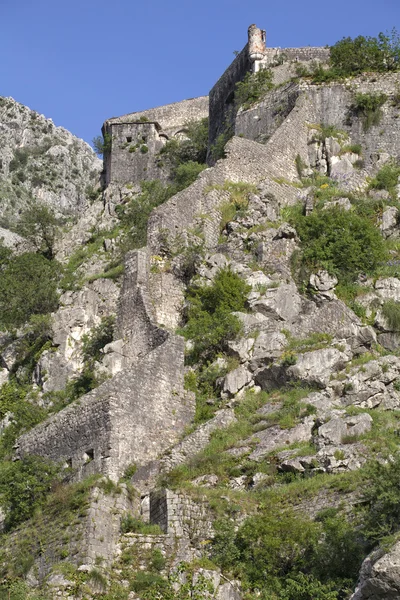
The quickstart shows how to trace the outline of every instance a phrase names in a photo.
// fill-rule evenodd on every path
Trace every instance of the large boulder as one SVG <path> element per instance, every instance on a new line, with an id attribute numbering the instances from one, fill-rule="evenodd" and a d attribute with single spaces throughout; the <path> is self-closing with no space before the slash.
<path id="1" fill-rule="evenodd" d="M 289 378 L 299 380 L 311 385 L 316 385 L 321 388 L 325 388 L 328 384 L 333 373 L 343 368 L 349 360 L 349 355 L 333 347 L 331 347 L 317 350 L 298 355 L 296 364 L 289 367 L 287 371 Z"/>
<path id="2" fill-rule="evenodd" d="M 340 445 L 345 441 L 351 439 L 355 439 L 367 432 L 371 429 L 373 421 L 371 416 L 367 413 L 362 413 L 354 416 L 340 417 L 334 417 L 328 422 L 318 428 L 318 432 L 316 440 L 317 447 L 321 448 L 327 445 Z"/>
<path id="3" fill-rule="evenodd" d="M 400 597 L 400 542 L 397 542 L 389 552 L 385 554 L 383 550 L 379 549 L 368 556 L 364 561 L 360 571 L 359 581 L 356 589 L 350 600 L 398 600 Z"/>

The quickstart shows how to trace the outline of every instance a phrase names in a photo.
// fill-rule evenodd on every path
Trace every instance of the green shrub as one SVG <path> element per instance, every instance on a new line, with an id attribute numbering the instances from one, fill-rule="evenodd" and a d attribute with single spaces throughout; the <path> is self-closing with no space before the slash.
<path id="1" fill-rule="evenodd" d="M 242 81 L 236 84 L 235 93 L 235 104 L 237 108 L 242 107 L 246 110 L 264 97 L 267 92 L 271 90 L 274 86 L 272 82 L 272 72 L 268 69 L 262 69 L 255 73 L 247 73 Z"/>
<path id="2" fill-rule="evenodd" d="M 316 271 L 321 268 L 338 277 L 340 283 L 355 281 L 360 273 L 372 274 L 375 270 L 387 257 L 387 251 L 382 237 L 379 231 L 368 219 L 351 212 L 347 212 L 335 207 L 322 211 L 315 211 L 308 216 L 298 215 L 289 219 L 295 227 L 301 240 L 302 252 L 301 263 L 310 271 Z"/>
<path id="3" fill-rule="evenodd" d="M 103 348 L 113 340 L 113 336 L 115 323 L 115 317 L 111 315 L 102 318 L 100 324 L 92 329 L 89 333 L 84 335 L 82 339 L 82 354 L 85 362 L 94 362 L 100 360 L 102 356 L 101 351 Z"/>
<path id="4" fill-rule="evenodd" d="M 351 107 L 352 111 L 361 118 L 363 125 L 364 131 L 367 131 L 372 126 L 378 125 L 383 115 L 381 108 L 387 100 L 386 94 L 382 93 L 356 93 L 354 102 Z"/>
<path id="5" fill-rule="evenodd" d="M 226 158 L 225 147 L 227 143 L 234 135 L 234 131 L 232 126 L 226 124 L 223 132 L 218 135 L 214 143 L 210 149 L 210 153 L 213 163 L 220 159 Z"/>
<path id="6" fill-rule="evenodd" d="M 42 353 L 52 347 L 51 339 L 52 335 L 52 324 L 50 314 L 45 315 L 32 315 L 29 321 L 24 328 L 23 334 L 18 340 L 15 347 L 16 355 L 16 360 L 12 367 L 11 372 L 13 376 L 15 376 L 19 383 L 23 383 L 30 384 L 32 380 L 32 375 L 38 361 Z"/>
<path id="7" fill-rule="evenodd" d="M 393 193 L 398 182 L 398 179 L 400 175 L 400 166 L 396 163 L 390 161 L 383 166 L 372 180 L 369 187 L 372 189 L 386 190 Z"/>
<path id="8" fill-rule="evenodd" d="M 211 286 L 199 286 L 193 285 L 189 288 L 187 296 L 189 303 L 188 320 L 183 332 L 186 338 L 193 340 L 194 348 L 191 354 L 191 360 L 205 362 L 212 359 L 216 354 L 223 350 L 227 341 L 235 338 L 241 330 L 240 320 L 232 312 L 245 310 L 246 297 L 251 288 L 238 276 L 228 268 L 219 271 Z"/>
<path id="9" fill-rule="evenodd" d="M 10 329 L 19 327 L 27 321 L 32 315 L 49 313 L 55 310 L 58 304 L 57 284 L 60 271 L 60 265 L 54 261 L 50 261 L 41 255 L 33 253 L 25 253 L 11 258 L 1 265 L 0 290 L 0 323 L 3 328 Z"/>
<path id="10" fill-rule="evenodd" d="M 390 328 L 395 331 L 400 331 L 400 303 L 393 300 L 388 300 L 383 303 L 382 310 L 383 315 L 387 321 Z"/>
<path id="11" fill-rule="evenodd" d="M 118 205 L 116 212 L 123 228 L 127 233 L 123 249 L 124 252 L 130 249 L 143 247 L 147 242 L 147 223 L 152 210 L 166 201 L 174 194 L 174 190 L 169 186 L 164 186 L 160 180 L 141 182 L 142 193 L 137 196 L 132 198 L 127 205 Z"/>
<path id="12" fill-rule="evenodd" d="M 386 462 L 382 462 L 374 461 L 369 465 L 366 473 L 368 480 L 368 485 L 363 486 L 362 503 L 360 506 L 360 512 L 363 524 L 363 531 L 369 540 L 376 542 L 391 534 L 398 532 L 400 528 L 400 457 L 397 455 Z"/>
<path id="13" fill-rule="evenodd" d="M 355 526 L 347 522 L 343 515 L 329 514 L 319 517 L 314 521 L 291 510 L 278 509 L 272 499 L 262 504 L 257 515 L 248 517 L 236 532 L 232 523 L 226 519 L 215 522 L 215 533 L 211 548 L 211 557 L 220 567 L 241 579 L 245 590 L 252 591 L 264 599 L 306 600 L 323 599 L 330 600 L 346 597 L 355 583 L 365 550 Z M 268 595 L 263 594 L 268 589 Z"/>
<path id="14" fill-rule="evenodd" d="M 111 151 L 112 145 L 112 137 L 109 133 L 104 133 L 104 135 L 95 137 L 92 141 L 92 145 L 94 150 L 99 156 L 103 156 L 103 154 Z"/>
<path id="15" fill-rule="evenodd" d="M 120 525 L 122 533 L 136 533 L 152 535 L 159 535 L 164 534 L 159 525 L 157 525 L 146 523 L 142 520 L 134 517 L 129 513 L 125 513 L 121 519 L 121 525 Z"/>
<path id="16" fill-rule="evenodd" d="M 14 462 L 4 462 L 0 464 L 0 503 L 6 513 L 6 529 L 11 529 L 23 521 L 31 517 L 36 509 L 43 505 L 46 498 L 53 486 L 59 477 L 59 467 L 47 461 L 40 457 L 32 456 L 27 456 L 21 460 Z"/>
<path id="17" fill-rule="evenodd" d="M 55 216 L 53 210 L 42 204 L 35 204 L 28 208 L 21 214 L 17 229 L 20 234 L 31 242 L 35 248 L 47 258 L 51 260 L 54 256 L 54 246 L 59 233 L 59 221 Z"/>
<path id="18" fill-rule="evenodd" d="M 330 50 L 330 61 L 333 69 L 337 71 L 342 76 L 359 74 L 366 71 L 372 71 L 381 72 L 398 70 L 400 63 L 400 46 L 399 37 L 395 29 L 388 36 L 381 33 L 376 37 L 366 36 L 359 36 L 353 39 L 349 37 L 342 39 L 332 46 Z"/>
<path id="19" fill-rule="evenodd" d="M 179 140 L 175 138 L 168 140 L 160 152 L 160 157 L 166 160 L 172 172 L 172 178 L 176 173 L 177 166 L 187 163 L 191 163 L 206 164 L 208 140 L 208 117 L 198 121 L 190 121 L 184 124 L 183 129 L 186 136 L 185 140 Z"/>
<path id="20" fill-rule="evenodd" d="M 189 161 L 178 165 L 174 173 L 174 184 L 180 189 L 184 189 L 193 183 L 197 178 L 200 173 L 206 168 L 206 164 L 202 164 L 193 161 Z"/>
<path id="21" fill-rule="evenodd" d="M 290 511 L 283 513 L 274 514 L 271 510 L 264 510 L 261 514 L 249 517 L 239 529 L 236 538 L 236 544 L 239 551 L 239 568 L 252 588 L 264 589 L 269 586 L 276 589 L 276 579 L 284 576 L 294 570 L 302 570 L 312 556 L 319 537 L 319 526 L 308 519 L 301 519 Z"/>

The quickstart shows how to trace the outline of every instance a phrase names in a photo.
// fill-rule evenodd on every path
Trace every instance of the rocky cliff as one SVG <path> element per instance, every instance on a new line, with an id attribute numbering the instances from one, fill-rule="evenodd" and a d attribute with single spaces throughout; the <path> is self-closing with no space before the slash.
<path id="1" fill-rule="evenodd" d="M 60 215 L 76 215 L 83 212 L 88 207 L 88 198 L 99 185 L 99 175 L 102 168 L 101 162 L 87 144 L 74 136 L 62 127 L 56 127 L 51 120 L 9 98 L 2 97 L 0 101 L 0 184 L 2 224 L 15 224 L 18 214 L 30 202 L 41 202 L 53 208 Z"/>

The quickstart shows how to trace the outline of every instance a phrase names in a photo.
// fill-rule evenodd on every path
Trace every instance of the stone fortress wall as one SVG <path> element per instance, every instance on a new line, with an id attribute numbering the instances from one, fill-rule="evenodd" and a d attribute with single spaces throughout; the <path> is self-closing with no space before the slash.
<path id="1" fill-rule="evenodd" d="M 220 134 L 230 128 L 234 130 L 234 126 L 237 110 L 234 103 L 234 95 L 236 84 L 244 79 L 247 73 L 259 71 L 263 67 L 270 67 L 286 61 L 298 62 L 315 60 L 326 62 L 329 58 L 329 49 L 315 47 L 293 48 L 267 48 L 265 31 L 251 25 L 248 30 L 248 41 L 246 45 L 212 88 L 209 94 L 209 117 L 210 121 L 209 130 L 209 148 L 213 145 Z"/>
<path id="2" fill-rule="evenodd" d="M 154 273 L 149 270 L 151 257 L 162 253 L 166 234 L 172 239 L 180 236 L 185 244 L 189 243 L 188 230 L 202 229 L 206 249 L 213 250 L 218 243 L 220 204 L 227 199 L 227 193 L 221 189 L 226 180 L 239 181 L 260 185 L 280 206 L 297 202 L 297 189 L 281 179 L 297 181 L 296 158 L 298 154 L 307 164 L 309 160 L 310 127 L 317 122 L 350 128 L 353 143 L 361 140 L 367 149 L 364 160 L 373 160 L 375 155 L 390 149 L 391 153 L 400 156 L 400 124 L 389 102 L 384 106 L 382 129 L 375 127 L 365 134 L 360 119 L 354 118 L 351 127 L 344 122 L 354 91 L 340 84 L 317 86 L 289 83 L 274 91 L 254 108 L 238 113 L 235 123 L 236 132 L 244 137 L 234 137 L 227 145 L 227 158 L 203 172 L 193 184 L 153 211 L 148 224 L 148 248 L 129 254 L 126 258 L 126 270 L 120 300 L 117 325 L 117 339 L 106 351 L 105 363 L 115 364 L 111 370 L 116 376 L 20 438 L 16 456 L 32 453 L 63 461 L 74 468 L 79 479 L 97 471 L 117 479 L 129 463 L 146 464 L 175 442 L 193 414 L 193 399 L 185 395 L 183 388 L 183 340 L 170 332 L 180 323 L 183 300 L 182 283 L 173 272 Z M 144 112 L 154 118 L 165 117 L 165 128 L 172 132 L 189 116 L 203 118 L 208 99 L 204 97 Z M 395 93 L 399 82 L 399 74 L 383 76 L 377 83 L 373 77 L 363 76 L 353 82 L 353 88 L 363 92 L 382 90 L 389 95 Z M 219 93 L 232 88 L 235 78 L 252 63 L 245 47 L 213 89 Z M 108 122 L 124 127 L 128 118 L 136 119 L 144 113 L 134 113 Z M 154 123 L 131 121 L 135 127 L 155 127 Z M 267 138 L 264 144 L 257 143 L 263 135 Z M 210 114 L 214 111 L 211 97 Z"/>
<path id="3" fill-rule="evenodd" d="M 117 331 L 126 346 L 123 370 L 97 388 L 19 438 L 15 456 L 21 457 L 27 454 L 39 455 L 55 461 L 64 461 L 65 466 L 73 468 L 75 480 L 80 480 L 94 473 L 102 473 L 117 481 L 128 466 L 134 462 L 138 465 L 144 464 L 171 446 L 177 439 L 194 414 L 194 404 L 192 395 L 184 391 L 184 342 L 182 338 L 157 327 L 147 308 L 149 304 L 146 290 L 147 282 L 142 273 L 143 258 L 139 251 L 127 255 L 127 267 L 121 297 Z"/>
<path id="4" fill-rule="evenodd" d="M 150 266 L 153 255 L 162 255 L 166 234 L 171 239 L 180 238 L 183 244 L 190 244 L 190 230 L 201 230 L 206 250 L 213 250 L 218 242 L 221 203 L 227 200 L 227 192 L 221 189 L 225 181 L 246 182 L 262 187 L 263 199 L 270 198 L 280 207 L 298 202 L 296 159 L 298 154 L 306 164 L 310 164 L 310 132 L 316 124 L 331 124 L 348 131 L 352 141 L 362 143 L 364 161 L 374 161 L 386 152 L 400 157 L 400 119 L 396 118 L 396 109 L 389 101 L 384 105 L 381 125 L 364 132 L 361 119 L 354 115 L 348 120 L 355 91 L 395 94 L 400 81 L 399 74 L 380 76 L 378 82 L 368 75 L 353 79 L 351 89 L 341 84 L 314 86 L 307 83 L 287 82 L 255 106 L 234 116 L 235 136 L 226 144 L 227 157 L 201 173 L 193 184 L 153 211 L 148 223 L 148 247 L 127 255 L 124 279 L 120 297 L 116 330 L 117 338 L 106 351 L 105 362 L 113 365 L 113 378 L 18 439 L 16 458 L 33 453 L 64 463 L 75 470 L 75 479 L 82 479 L 91 473 L 102 473 L 116 481 L 130 464 L 135 463 L 144 470 L 169 449 L 171 455 L 160 460 L 178 464 L 190 453 L 184 442 L 176 443 L 194 414 L 193 396 L 184 392 L 184 340 L 172 332 L 180 322 L 184 296 L 182 283 L 173 272 L 152 272 Z M 122 146 L 124 137 L 154 135 L 154 144 L 143 155 L 150 165 L 158 152 L 157 137 L 177 135 L 185 121 L 206 116 L 207 97 L 108 120 L 104 127 L 115 127 Z M 161 548 L 175 538 L 204 538 L 208 536 L 210 522 L 206 507 L 168 490 L 149 490 L 149 520 L 160 525 L 170 541 L 160 537 Z M 232 100 L 235 84 L 260 61 L 268 64 L 277 62 L 278 48 L 258 52 L 264 41 L 259 29 L 254 55 L 263 55 L 252 62 L 246 46 L 210 92 L 210 139 L 220 131 Z M 147 167 L 153 179 L 157 174 L 148 166 L 133 165 L 118 154 L 127 150 L 114 145 L 110 156 L 104 159 L 109 183 L 141 182 L 137 178 Z M 111 557 L 117 544 L 115 539 L 118 526 L 114 524 L 109 533 L 99 536 L 94 531 L 87 535 L 91 547 L 86 552 L 90 565 L 101 552 Z M 291 60 L 324 60 L 326 49 L 282 49 Z M 108 507 L 102 515 L 95 514 L 94 519 L 106 523 Z M 190 448 L 203 441 L 190 438 Z M 132 535 L 131 540 L 140 543 L 139 536 Z M 146 115 L 151 121 L 139 121 Z M 109 546 L 103 548 L 103 537 Z"/>
<path id="5" fill-rule="evenodd" d="M 103 126 L 103 135 L 107 134 L 111 139 L 112 147 L 111 151 L 106 151 L 104 157 L 105 179 L 106 185 L 113 183 L 123 184 L 127 182 L 158 179 L 164 180 L 168 178 L 168 173 L 163 167 L 162 162 L 156 157 L 168 139 L 184 134 L 185 123 L 191 121 L 197 121 L 208 116 L 208 96 L 203 96 L 155 108 L 129 114 L 107 120 Z"/>

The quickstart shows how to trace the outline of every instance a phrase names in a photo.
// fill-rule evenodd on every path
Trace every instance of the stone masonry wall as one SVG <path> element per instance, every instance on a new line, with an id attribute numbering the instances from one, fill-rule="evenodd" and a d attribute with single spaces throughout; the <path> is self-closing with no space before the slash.
<path id="1" fill-rule="evenodd" d="M 44 518 L 42 525 L 42 530 L 37 530 L 37 536 L 32 547 L 32 556 L 34 563 L 28 575 L 28 581 L 37 584 L 42 584 L 52 572 L 53 567 L 65 561 L 78 567 L 82 565 L 95 566 L 100 559 L 103 566 L 111 566 L 120 535 L 120 519 L 122 514 L 128 511 L 138 517 L 139 511 L 138 500 L 131 500 L 125 484 L 121 484 L 119 492 L 107 494 L 101 489 L 97 487 L 91 490 L 88 509 L 84 511 L 81 508 L 72 522 L 56 521 L 50 522 Z M 4 549 L 9 557 L 17 556 L 20 551 L 18 544 L 19 539 L 25 535 L 25 526 L 28 530 L 32 523 L 27 522 L 26 527 L 23 523 L 19 530 L 7 537 L 7 545 Z"/>
<path id="2" fill-rule="evenodd" d="M 299 95 L 299 85 L 291 82 L 283 86 L 270 92 L 264 100 L 255 106 L 245 111 L 239 110 L 235 122 L 235 135 L 240 135 L 264 144 L 278 128 L 293 109 Z"/>
<path id="3" fill-rule="evenodd" d="M 167 489 L 162 489 L 151 492 L 150 497 L 150 522 L 153 524 L 158 524 L 165 533 L 176 537 L 186 537 L 193 543 L 198 543 L 203 540 L 210 538 L 213 534 L 212 521 L 212 517 L 206 501 L 195 502 L 185 495 L 175 493 Z"/>
<path id="4" fill-rule="evenodd" d="M 299 62 L 304 62 L 314 60 L 322 62 L 327 62 L 330 56 L 330 52 L 329 48 L 319 47 L 311 47 L 292 48 L 266 48 L 264 52 L 264 58 L 262 62 L 268 65 L 272 63 L 279 62 L 279 60 L 287 60 Z"/>
<path id="5" fill-rule="evenodd" d="M 191 121 L 197 121 L 208 116 L 208 95 L 190 99 L 142 111 L 127 114 L 120 117 L 112 118 L 105 122 L 111 124 L 121 122 L 130 122 L 139 121 L 144 118 L 150 121 L 158 122 L 161 126 L 163 132 L 170 136 L 176 135 L 183 127 L 186 122 Z"/>
<path id="6" fill-rule="evenodd" d="M 105 184 L 114 183 L 139 182 L 143 180 L 167 179 L 168 174 L 167 170 L 162 168 L 156 158 L 166 141 L 166 137 L 160 134 L 160 124 L 153 122 L 113 122 L 105 125 L 103 131 L 111 137 L 111 152 L 105 152 L 104 160 L 105 168 Z"/>
<path id="7" fill-rule="evenodd" d="M 313 124 L 333 125 L 348 132 L 353 143 L 361 143 L 363 150 L 362 158 L 367 166 L 375 161 L 385 153 L 395 156 L 400 156 L 400 143 L 399 139 L 400 127 L 398 116 L 399 112 L 391 101 L 400 84 L 400 75 L 395 73 L 386 75 L 364 75 L 353 79 L 350 84 L 338 83 L 326 84 L 317 86 L 306 83 L 297 84 L 289 83 L 282 88 L 271 92 L 260 103 L 246 111 L 239 111 L 235 125 L 235 133 L 260 142 L 269 139 L 267 146 L 270 157 L 270 169 L 275 172 L 277 177 L 291 178 L 296 176 L 293 162 L 290 169 L 285 173 L 288 153 L 295 157 L 295 150 L 308 163 L 307 147 L 308 133 Z M 382 108 L 382 117 L 378 125 L 371 127 L 365 132 L 362 120 L 352 108 L 356 93 L 383 93 L 387 93 L 388 99 Z M 283 123 L 279 126 L 279 114 L 284 115 L 292 105 Z"/>
<path id="8" fill-rule="evenodd" d="M 234 105 L 234 94 L 236 84 L 245 77 L 246 73 L 251 72 L 252 64 L 250 61 L 248 53 L 248 44 L 242 50 L 236 57 L 216 83 L 211 90 L 209 94 L 209 148 L 214 144 L 218 136 L 223 133 L 226 129 L 233 126 L 236 113 L 236 109 Z M 211 163 L 211 157 L 209 159 Z"/>
<path id="9" fill-rule="evenodd" d="M 166 341 L 143 358 L 134 366 L 121 372 L 76 402 L 19 438 L 17 446 L 17 457 L 31 454 L 43 456 L 54 461 L 64 461 L 75 470 L 75 479 L 82 479 L 90 474 L 101 472 L 116 481 L 131 463 L 141 465 L 155 458 L 174 443 L 193 416 L 194 406 L 192 396 L 184 392 L 183 375 L 184 339 L 171 334 Z"/>
<path id="10" fill-rule="evenodd" d="M 143 356 L 164 342 L 168 336 L 167 332 L 155 325 L 155 317 L 154 308 L 151 302 L 148 289 L 149 267 L 149 262 L 147 249 L 129 252 L 125 257 L 125 266 L 124 279 L 119 301 L 118 314 L 115 337 L 124 339 L 124 356 L 129 357 L 131 362 L 139 357 Z"/>

